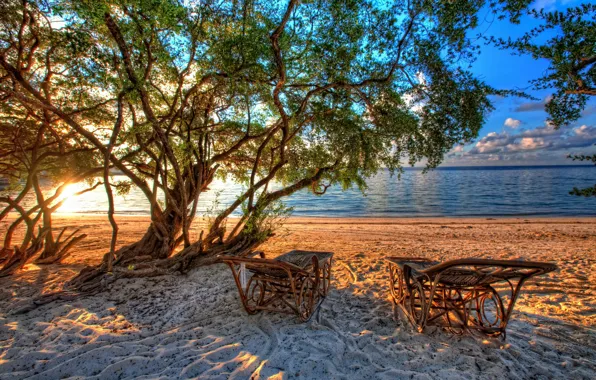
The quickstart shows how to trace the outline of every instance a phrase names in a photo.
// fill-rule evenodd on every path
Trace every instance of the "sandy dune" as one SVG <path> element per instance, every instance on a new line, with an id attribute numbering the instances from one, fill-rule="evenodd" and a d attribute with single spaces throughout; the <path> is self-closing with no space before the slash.
<path id="1" fill-rule="evenodd" d="M 327 378 L 592 378 L 596 372 L 596 219 L 474 219 L 291 219 L 284 230 L 262 247 L 272 257 L 294 248 L 336 251 L 331 292 L 314 319 L 303 325 L 290 315 L 263 313 L 250 317 L 242 311 L 231 275 L 223 264 L 194 270 L 185 276 L 118 281 L 105 293 L 45 305 L 25 314 L 13 315 L 13 311 L 40 292 L 58 288 L 84 264 L 98 262 L 108 244 L 105 218 L 87 216 L 58 220 L 58 224 L 80 225 L 89 235 L 64 266 L 37 267 L 32 265 L 12 279 L 0 279 L 0 379 L 44 379 L 82 377 L 107 379 L 126 378 Z M 529 284 L 517 305 L 506 342 L 474 336 L 454 336 L 432 327 L 423 334 L 415 333 L 405 322 L 395 319 L 387 288 L 388 277 L 383 257 L 392 254 L 426 256 L 444 260 L 466 256 L 555 261 L 561 269 Z M 143 231 L 145 218 L 121 217 L 122 243 L 134 241 Z"/>

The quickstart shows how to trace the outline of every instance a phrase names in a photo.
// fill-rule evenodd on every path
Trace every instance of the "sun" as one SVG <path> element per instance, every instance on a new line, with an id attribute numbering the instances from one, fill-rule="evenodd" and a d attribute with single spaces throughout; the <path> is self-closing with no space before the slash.
<path id="1" fill-rule="evenodd" d="M 60 196 L 62 198 L 69 198 L 73 196 L 79 191 L 81 187 L 80 184 L 76 183 L 73 183 L 66 185 Z"/>
<path id="2" fill-rule="evenodd" d="M 76 212 L 80 210 L 80 203 L 81 199 L 78 198 L 82 197 L 75 195 L 79 192 L 84 189 L 84 184 L 80 183 L 67 184 L 59 197 L 59 201 L 63 201 L 62 205 L 58 208 L 57 212 L 67 213 Z"/>

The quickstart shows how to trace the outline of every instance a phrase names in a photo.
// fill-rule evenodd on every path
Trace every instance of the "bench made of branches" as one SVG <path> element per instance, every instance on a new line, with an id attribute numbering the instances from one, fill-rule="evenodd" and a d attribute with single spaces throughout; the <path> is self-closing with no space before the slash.
<path id="1" fill-rule="evenodd" d="M 222 257 L 222 261 L 230 266 L 244 308 L 250 315 L 262 310 L 294 313 L 303 321 L 307 321 L 317 309 L 329 290 L 333 252 L 317 252 L 293 250 L 274 259 L 266 259 L 264 254 L 260 251 L 261 258 Z"/>
<path id="2" fill-rule="evenodd" d="M 500 336 L 505 339 L 506 328 L 523 285 L 530 278 L 556 270 L 557 266 L 550 263 L 523 261 L 481 259 L 472 258 L 453 260 L 442 263 L 424 258 L 410 257 L 389 257 L 390 289 L 393 300 L 419 332 L 423 332 L 426 325 L 432 322 L 458 334 L 470 329 L 476 329 L 490 336 Z"/>

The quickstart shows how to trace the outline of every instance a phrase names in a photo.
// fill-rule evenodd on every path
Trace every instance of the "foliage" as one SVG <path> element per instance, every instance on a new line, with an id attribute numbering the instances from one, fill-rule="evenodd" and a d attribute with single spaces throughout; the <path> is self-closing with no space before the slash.
<path id="1" fill-rule="evenodd" d="M 259 208 L 246 223 L 244 227 L 244 233 L 254 236 L 257 241 L 264 241 L 278 231 L 284 224 L 294 211 L 294 207 L 289 207 L 280 200 L 278 200 L 266 205 L 264 208 Z M 246 206 L 243 204 L 243 212 L 247 214 Z"/>
<path id="2" fill-rule="evenodd" d="M 206 222 L 209 229 L 214 225 L 216 216 L 222 212 L 222 204 L 220 199 L 223 190 L 219 190 L 213 194 L 213 198 L 210 205 L 206 208 L 203 214 L 203 218 Z"/>
<path id="3" fill-rule="evenodd" d="M 570 8 L 563 12 L 558 11 L 548 12 L 543 9 L 539 10 L 529 10 L 528 14 L 541 22 L 539 26 L 535 27 L 516 40 L 493 39 L 497 46 L 506 49 L 511 49 L 519 54 L 529 54 L 535 59 L 547 59 L 550 65 L 546 72 L 539 78 L 531 81 L 535 90 L 553 89 L 557 90 L 546 105 L 550 121 L 557 126 L 566 125 L 578 119 L 585 108 L 589 97 L 596 95 L 596 5 L 586 3 L 579 6 Z"/>
<path id="4" fill-rule="evenodd" d="M 594 187 L 590 187 L 581 189 L 576 187 L 574 187 L 572 191 L 569 192 L 570 195 L 580 196 L 589 197 L 596 196 L 596 184 Z"/>
<path id="5" fill-rule="evenodd" d="M 572 191 L 570 191 L 570 195 L 582 196 L 587 197 L 596 196 L 596 184 L 594 187 L 590 187 L 581 189 L 574 187 Z M 588 161 L 593 162 L 596 166 L 596 154 L 591 156 L 585 155 L 569 155 L 568 158 L 570 158 L 574 161 Z"/>
<path id="6" fill-rule="evenodd" d="M 548 121 L 553 123 L 557 127 L 568 124 L 579 119 L 588 102 L 589 98 L 596 95 L 596 5 L 587 3 L 576 7 L 569 8 L 563 12 L 558 11 L 548 12 L 543 9 L 539 10 L 532 9 L 527 12 L 532 17 L 541 21 L 540 25 L 532 29 L 516 40 L 491 39 L 498 46 L 505 49 L 511 49 L 519 54 L 531 54 L 534 59 L 547 59 L 550 65 L 547 71 L 540 77 L 531 82 L 535 90 L 553 89 L 557 90 L 546 104 L 545 108 L 549 116 Z M 596 188 L 590 188 L 582 189 L 574 188 L 569 194 L 580 196 L 596 196 Z M 593 160 L 588 156 L 569 156 L 574 160 Z"/>

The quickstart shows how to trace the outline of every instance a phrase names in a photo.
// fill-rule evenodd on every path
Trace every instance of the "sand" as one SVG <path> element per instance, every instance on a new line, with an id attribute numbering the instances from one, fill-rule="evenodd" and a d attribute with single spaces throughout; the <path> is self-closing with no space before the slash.
<path id="1" fill-rule="evenodd" d="M 62 266 L 28 266 L 12 278 L 0 279 L 0 379 L 111 378 L 211 378 L 218 379 L 311 378 L 315 379 L 476 378 L 593 378 L 596 371 L 596 218 L 570 219 L 344 219 L 292 218 L 277 235 L 261 247 L 272 258 L 293 248 L 335 251 L 332 289 L 314 318 L 302 324 L 292 315 L 265 313 L 248 316 L 241 307 L 229 269 L 222 264 L 192 270 L 188 275 L 116 281 L 107 292 L 44 305 L 23 315 L 12 313 L 40 293 L 56 290 L 85 264 L 98 263 L 109 244 L 109 226 L 103 216 L 60 217 L 55 224 L 79 226 L 89 235 Z M 555 261 L 561 269 L 529 283 L 518 303 L 505 341 L 477 336 L 456 336 L 436 328 L 427 328 L 424 334 L 416 333 L 404 320 L 396 319 L 388 291 L 388 278 L 384 256 L 397 255 L 425 256 L 442 260 L 473 256 L 477 257 Z M 143 232 L 147 221 L 145 217 L 120 217 L 120 244 L 136 241 Z"/>

